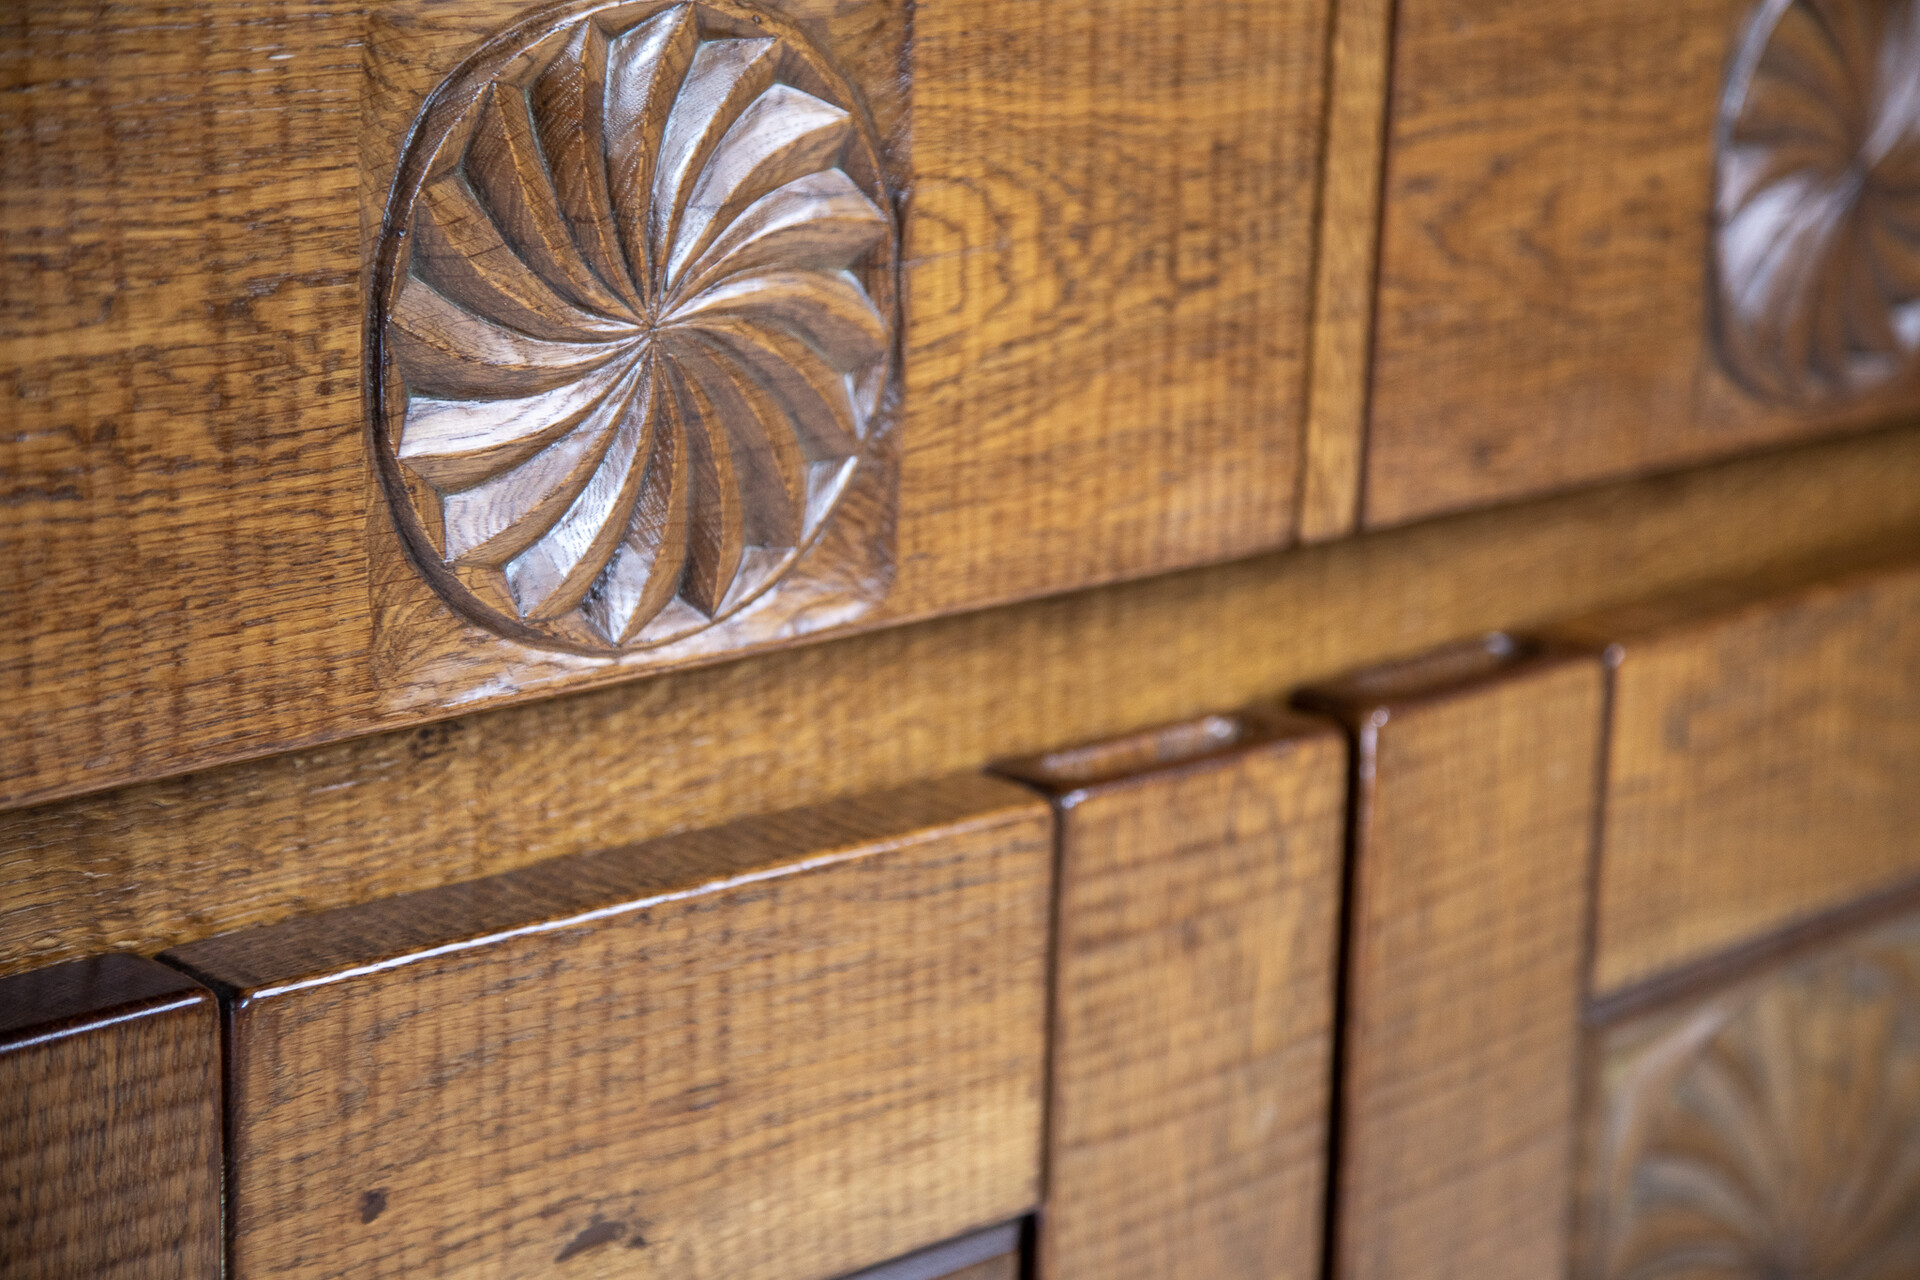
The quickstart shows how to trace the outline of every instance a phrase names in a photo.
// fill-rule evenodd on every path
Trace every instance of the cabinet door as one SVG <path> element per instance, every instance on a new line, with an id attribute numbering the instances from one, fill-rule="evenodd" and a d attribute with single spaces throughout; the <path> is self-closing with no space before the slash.
<path id="1" fill-rule="evenodd" d="M 1501 639 L 1318 689 L 1307 698 L 1348 718 L 1359 749 L 1334 1268 L 1342 1278 L 1575 1275 L 1608 1280 L 1709 1266 L 1724 1275 L 1906 1275 L 1915 1263 L 1920 1119 L 1920 1004 L 1916 1004 L 1920 875 L 1912 780 L 1920 775 L 1920 569 L 1896 565 L 1780 588 L 1692 592 L 1684 602 L 1624 609 L 1559 629 L 1543 645 Z"/>
<path id="2" fill-rule="evenodd" d="M 31 801 L 771 646 L 1251 554 L 1293 538 L 1328 0 L 1228 0 L 1201 11 L 1153 0 L 566 0 L 291 8 L 236 0 L 181 24 L 171 0 L 138 0 L 104 15 L 70 0 L 20 0 L 0 33 L 0 51 L 32 84 L 1 104 L 0 215 L 10 253 L 0 313 L 0 585 L 35 621 L 0 632 L 0 804 Z"/>
<path id="3" fill-rule="evenodd" d="M 191 944 L 170 956 L 228 993 L 231 1275 L 482 1277 L 504 1272 L 726 1280 L 826 1280 L 1030 1211 L 1038 1200 L 1051 827 L 1045 804 L 1009 784 L 975 775 L 725 826 Z"/>
<path id="4" fill-rule="evenodd" d="M 1920 260 L 1913 252 L 1920 157 L 1920 45 L 1909 4 L 1863 0 L 1402 0 L 1395 23 L 1364 520 L 1378 525 L 1888 420 L 1920 408 L 1915 355 L 1920 346 Z"/>

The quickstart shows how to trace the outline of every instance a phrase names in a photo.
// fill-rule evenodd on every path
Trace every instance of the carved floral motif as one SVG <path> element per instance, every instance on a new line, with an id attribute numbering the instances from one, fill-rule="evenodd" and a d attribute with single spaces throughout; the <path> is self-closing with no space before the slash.
<path id="1" fill-rule="evenodd" d="M 1581 1274 L 1595 1280 L 1898 1280 L 1920 1275 L 1920 926 L 1911 923 L 1807 959 L 1642 1029 L 1617 1028 L 1603 1061 L 1598 1113 L 1591 1132 L 1591 1180 Z"/>
<path id="2" fill-rule="evenodd" d="M 1913 0 L 1762 0 L 1745 33 L 1729 75 L 1720 123 L 1713 267 L 1717 281 L 1715 318 L 1719 348 L 1730 372 L 1757 395 L 1806 406 L 1858 397 L 1912 372 L 1920 346 L 1920 6 Z"/>
<path id="3" fill-rule="evenodd" d="M 891 371 L 894 230 L 874 140 L 854 92 L 799 35 L 758 10 L 730 2 L 612 6 L 504 41 L 445 84 L 430 105 L 389 223 L 398 233 L 382 325 L 381 412 L 389 491 L 415 552 L 456 605 L 513 635 L 588 650 L 640 647 L 689 635 L 751 602 L 812 543 L 860 460 Z"/>

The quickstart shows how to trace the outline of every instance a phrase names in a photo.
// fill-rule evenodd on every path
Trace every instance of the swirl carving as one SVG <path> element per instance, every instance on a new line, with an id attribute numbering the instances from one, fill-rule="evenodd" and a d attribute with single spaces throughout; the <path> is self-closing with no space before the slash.
<path id="1" fill-rule="evenodd" d="M 1719 123 L 1713 263 L 1716 337 L 1724 364 L 1737 381 L 1762 398 L 1810 408 L 1858 399 L 1912 374 L 1920 348 L 1920 7 L 1912 0 L 1763 0 L 1749 22 L 1729 74 Z"/>
<path id="2" fill-rule="evenodd" d="M 1667 1021 L 1657 1033 L 1608 1056 L 1593 1144 L 1598 1150 L 1582 1274 L 1594 1280 L 1890 1280 L 1920 1275 L 1920 929 L 1910 925 L 1812 957 Z"/>
<path id="3" fill-rule="evenodd" d="M 470 616 L 516 638 L 594 653 L 646 647 L 685 637 L 741 609 L 774 583 L 818 537 L 876 430 L 892 372 L 895 229 L 872 127 L 855 91 L 796 30 L 743 3 L 704 2 L 610 6 L 498 38 L 430 98 L 390 210 L 375 379 L 378 452 L 403 537 L 444 596 Z"/>

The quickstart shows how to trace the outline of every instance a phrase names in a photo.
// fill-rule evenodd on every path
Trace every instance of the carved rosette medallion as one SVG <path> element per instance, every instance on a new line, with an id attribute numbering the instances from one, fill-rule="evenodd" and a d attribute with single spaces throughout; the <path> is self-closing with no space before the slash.
<path id="1" fill-rule="evenodd" d="M 1714 322 L 1723 363 L 1741 384 L 1763 398 L 1808 407 L 1857 399 L 1913 373 L 1920 350 L 1920 5 L 1913 0 L 1763 0 L 1748 24 L 1729 73 L 1719 125 L 1713 246 Z"/>
<path id="2" fill-rule="evenodd" d="M 1591 1280 L 1899 1280 L 1920 1275 L 1920 927 L 1909 924 L 1805 960 L 1655 1024 L 1651 1034 L 1618 1036 L 1603 1060 L 1598 1111 L 1590 1129 L 1590 1183 L 1581 1275 Z"/>
<path id="3" fill-rule="evenodd" d="M 893 370 L 896 230 L 873 127 L 857 93 L 795 27 L 734 0 L 671 4 L 654 0 L 532 20 L 492 40 L 429 98 L 392 196 L 374 300 L 375 449 L 403 537 L 441 594 L 470 617 L 514 638 L 590 653 L 665 644 L 712 625 L 759 598 L 813 545 L 882 424 Z"/>

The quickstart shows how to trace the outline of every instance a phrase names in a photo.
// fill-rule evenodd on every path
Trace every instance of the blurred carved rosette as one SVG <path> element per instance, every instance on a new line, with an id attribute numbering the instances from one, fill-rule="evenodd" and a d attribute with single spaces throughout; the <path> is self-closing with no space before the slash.
<path id="1" fill-rule="evenodd" d="M 1855 400 L 1912 375 L 1920 352 L 1920 5 L 1913 0 L 1761 0 L 1747 26 L 1729 73 L 1719 127 L 1713 248 L 1714 327 L 1727 370 L 1754 395 L 1810 408 Z"/>
<path id="2" fill-rule="evenodd" d="M 402 533 L 429 579 L 466 615 L 518 639 L 591 653 L 660 645 L 708 627 L 759 598 L 813 545 L 880 426 L 893 373 L 897 232 L 873 127 L 856 91 L 794 27 L 735 0 L 666 5 L 654 0 L 522 24 L 486 45 L 430 97 L 391 200 L 374 304 L 375 448 Z"/>
<path id="3" fill-rule="evenodd" d="M 1909 919 L 1880 932 L 1850 940 L 1641 1027 L 1623 1027 L 1601 1061 L 1596 1114 L 1589 1117 L 1589 1184 L 1579 1280 L 1771 1280 L 1826 1277 L 1890 1280 L 1920 1275 L 1920 921 Z"/>

